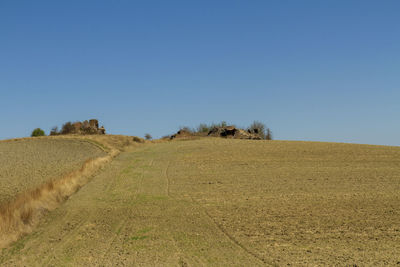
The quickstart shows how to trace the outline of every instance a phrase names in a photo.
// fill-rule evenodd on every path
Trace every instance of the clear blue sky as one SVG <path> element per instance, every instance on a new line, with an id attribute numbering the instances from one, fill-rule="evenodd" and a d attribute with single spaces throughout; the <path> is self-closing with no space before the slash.
<path id="1" fill-rule="evenodd" d="M 11 1 L 0 1 L 0 139 L 29 136 L 33 128 L 41 127 L 48 133 L 51 127 L 69 121 L 98 118 L 110 133 L 143 136 L 147 131 L 155 137 L 173 133 L 180 126 L 195 126 L 202 122 L 209 123 L 223 120 L 244 126 L 255 120 L 263 121 L 272 129 L 275 139 L 290 140 L 307 140 L 400 145 L 400 1 L 306 1 L 97 1 Z"/>

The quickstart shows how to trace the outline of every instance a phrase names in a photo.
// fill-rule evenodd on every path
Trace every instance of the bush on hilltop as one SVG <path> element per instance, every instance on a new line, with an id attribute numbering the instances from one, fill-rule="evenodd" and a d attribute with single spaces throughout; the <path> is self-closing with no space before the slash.
<path id="1" fill-rule="evenodd" d="M 75 128 L 71 122 L 68 122 L 64 123 L 61 130 L 61 134 L 69 134 L 74 132 Z"/>
<path id="2" fill-rule="evenodd" d="M 31 134 L 31 137 L 34 137 L 45 136 L 45 132 L 41 129 L 39 128 L 37 128 L 33 130 Z"/>
<path id="3" fill-rule="evenodd" d="M 266 139 L 266 125 L 258 121 L 254 121 L 247 129 L 249 133 L 259 135 L 262 139 Z"/>

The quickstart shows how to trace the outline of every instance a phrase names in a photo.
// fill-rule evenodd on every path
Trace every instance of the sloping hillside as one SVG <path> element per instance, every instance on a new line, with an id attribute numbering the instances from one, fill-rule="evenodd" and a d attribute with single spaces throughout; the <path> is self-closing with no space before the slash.
<path id="1" fill-rule="evenodd" d="M 32 231 L 44 215 L 56 208 L 88 182 L 98 170 L 109 162 L 117 155 L 127 147 L 133 147 L 138 144 L 132 137 L 111 135 L 93 136 L 70 135 L 66 136 L 15 139 L 0 141 L 3 157 L 1 157 L 3 178 L 2 182 L 3 186 L 1 192 L 4 199 L 0 204 L 0 248 L 6 247 L 11 243 L 20 239 L 20 237 Z M 143 142 L 139 138 L 134 139 Z"/>
<path id="2" fill-rule="evenodd" d="M 328 143 L 238 140 L 210 138 L 201 140 L 177 141 L 146 145 L 120 154 L 99 174 L 63 205 L 48 215 L 34 232 L 1 252 L 0 263 L 5 266 L 101 266 L 164 265 L 196 266 L 209 265 L 215 266 L 300 265 L 394 265 L 400 261 L 400 212 L 400 148 L 392 147 Z"/>
<path id="3" fill-rule="evenodd" d="M 85 141 L 77 139 L 49 138 L 28 138 L 20 140 L 4 142 L 0 142 L 0 203 L 12 199 L 16 194 L 35 187 L 49 180 L 58 178 L 72 171 L 81 167 L 85 161 L 105 155 L 106 153 L 97 146 Z"/>

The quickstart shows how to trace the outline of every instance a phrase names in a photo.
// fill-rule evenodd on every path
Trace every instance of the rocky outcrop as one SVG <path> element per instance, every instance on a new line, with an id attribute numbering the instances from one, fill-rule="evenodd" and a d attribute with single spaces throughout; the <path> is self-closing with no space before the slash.
<path id="1" fill-rule="evenodd" d="M 219 137 L 229 138 L 242 139 L 247 139 L 260 140 L 262 139 L 259 135 L 255 133 L 251 133 L 242 129 L 238 128 L 234 126 L 226 126 L 224 127 L 215 127 L 213 128 L 209 131 L 208 136 Z"/>
<path id="2" fill-rule="evenodd" d="M 104 126 L 103 126 L 99 128 L 99 124 L 97 119 L 91 119 L 88 121 L 84 121 L 81 127 L 80 131 L 87 134 L 105 134 L 105 130 Z"/>
<path id="3" fill-rule="evenodd" d="M 246 130 L 241 129 L 234 126 L 224 126 L 220 127 L 214 127 L 207 133 L 201 133 L 187 130 L 183 129 L 180 130 L 175 134 L 172 135 L 168 138 L 173 139 L 177 138 L 180 139 L 189 139 L 195 137 L 200 137 L 204 136 L 217 137 L 228 138 L 241 139 L 245 139 L 260 140 L 264 139 L 258 134 L 258 132 Z"/>
<path id="4" fill-rule="evenodd" d="M 61 132 L 63 134 L 105 134 L 106 132 L 104 126 L 99 127 L 99 124 L 97 119 L 91 119 L 90 121 L 86 120 L 82 122 L 77 121 L 71 124 L 70 122 L 65 123 Z"/>
<path id="5" fill-rule="evenodd" d="M 180 130 L 175 134 L 171 135 L 170 138 L 171 139 L 186 137 L 193 136 L 193 133 L 189 131 L 182 129 Z"/>

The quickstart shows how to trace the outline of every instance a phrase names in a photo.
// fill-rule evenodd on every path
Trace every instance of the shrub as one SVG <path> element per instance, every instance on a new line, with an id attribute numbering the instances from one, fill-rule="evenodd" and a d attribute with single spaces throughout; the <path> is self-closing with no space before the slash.
<path id="1" fill-rule="evenodd" d="M 31 137 L 45 136 L 45 132 L 41 129 L 39 128 L 37 128 L 33 130 L 31 134 Z"/>
<path id="2" fill-rule="evenodd" d="M 226 121 L 222 121 L 219 123 L 212 123 L 208 125 L 204 123 L 199 124 L 199 126 L 197 127 L 195 132 L 198 133 L 207 133 L 214 128 L 219 128 L 228 126 L 228 123 Z M 234 126 L 233 124 L 232 126 Z"/>
<path id="3" fill-rule="evenodd" d="M 248 131 L 253 134 L 259 135 L 262 139 L 266 139 L 266 132 L 267 128 L 269 130 L 266 126 L 266 125 L 258 121 L 255 121 L 248 127 Z"/>
<path id="4" fill-rule="evenodd" d="M 210 128 L 207 124 L 203 123 L 201 123 L 197 128 L 197 133 L 208 133 L 210 129 Z"/>
<path id="5" fill-rule="evenodd" d="M 134 142 L 140 143 L 144 143 L 144 140 L 141 138 L 134 136 L 133 139 Z"/>
<path id="6" fill-rule="evenodd" d="M 180 127 L 180 131 L 185 131 L 191 133 L 195 132 L 189 127 L 185 126 L 182 127 Z"/>
<path id="7" fill-rule="evenodd" d="M 148 133 L 145 134 L 145 139 L 147 140 L 151 140 L 152 138 L 152 136 Z"/>
<path id="8" fill-rule="evenodd" d="M 69 134 L 74 132 L 75 128 L 71 122 L 65 122 L 67 123 L 63 124 L 61 132 L 61 134 Z"/>
<path id="9" fill-rule="evenodd" d="M 50 134 L 51 136 L 58 135 L 60 134 L 58 130 L 58 127 L 56 126 L 52 128 L 50 132 Z"/>

